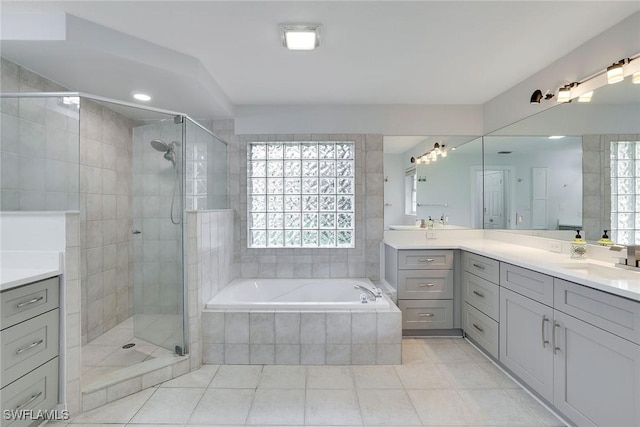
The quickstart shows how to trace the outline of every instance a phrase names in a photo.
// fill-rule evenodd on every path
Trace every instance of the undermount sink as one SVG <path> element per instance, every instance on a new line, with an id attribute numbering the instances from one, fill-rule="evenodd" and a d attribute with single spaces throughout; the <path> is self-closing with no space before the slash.
<path id="1" fill-rule="evenodd" d="M 636 280 L 640 279 L 639 273 L 619 268 L 604 266 L 587 262 L 578 262 L 574 263 L 557 264 L 556 266 L 560 268 L 570 270 L 576 273 L 597 278 L 612 280 Z"/>

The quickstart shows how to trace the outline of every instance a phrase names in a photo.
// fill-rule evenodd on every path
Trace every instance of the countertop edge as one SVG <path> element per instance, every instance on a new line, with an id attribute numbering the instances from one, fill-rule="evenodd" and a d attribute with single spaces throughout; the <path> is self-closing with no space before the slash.
<path id="1" fill-rule="evenodd" d="M 61 275 L 64 272 L 59 268 L 57 269 L 43 269 L 39 273 L 22 277 L 16 279 L 1 283 L 0 286 L 0 292 L 5 292 L 17 288 L 21 286 L 40 281 Z"/>

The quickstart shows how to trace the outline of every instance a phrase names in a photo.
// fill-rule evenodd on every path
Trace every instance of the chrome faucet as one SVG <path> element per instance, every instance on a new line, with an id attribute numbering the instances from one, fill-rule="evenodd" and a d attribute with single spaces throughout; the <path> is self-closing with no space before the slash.
<path id="1" fill-rule="evenodd" d="M 372 290 L 365 286 L 360 285 L 358 284 L 354 284 L 354 289 L 359 289 L 363 291 L 367 294 L 369 295 L 369 297 L 365 299 L 361 298 L 361 303 L 365 303 L 368 301 L 366 300 L 375 301 L 379 298 L 382 298 L 382 294 L 381 289 L 374 287 L 374 289 Z"/>

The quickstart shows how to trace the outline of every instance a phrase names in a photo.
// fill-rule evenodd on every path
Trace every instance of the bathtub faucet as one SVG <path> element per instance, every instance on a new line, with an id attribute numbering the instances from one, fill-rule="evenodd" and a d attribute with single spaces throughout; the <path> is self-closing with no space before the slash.
<path id="1" fill-rule="evenodd" d="M 361 300 L 364 304 L 367 300 L 375 301 L 379 298 L 382 298 L 382 294 L 381 289 L 374 287 L 374 289 L 372 290 L 365 286 L 357 284 L 354 284 L 354 289 L 359 289 L 363 291 L 367 294 L 369 295 L 369 297 L 365 299 L 361 298 Z"/>

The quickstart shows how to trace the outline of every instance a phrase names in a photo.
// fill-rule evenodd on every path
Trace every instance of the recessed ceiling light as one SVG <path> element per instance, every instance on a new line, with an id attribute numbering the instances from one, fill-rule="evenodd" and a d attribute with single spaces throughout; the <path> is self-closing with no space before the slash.
<path id="1" fill-rule="evenodd" d="M 556 135 L 558 136 L 549 136 L 548 139 L 561 139 L 565 137 L 566 136 L 562 136 Z"/>
<path id="2" fill-rule="evenodd" d="M 147 94 L 140 92 L 134 92 L 132 95 L 134 99 L 141 101 L 147 102 L 151 100 L 151 96 Z"/>
<path id="3" fill-rule="evenodd" d="M 318 24 L 282 24 L 279 26 L 282 45 L 290 50 L 313 50 L 319 46 L 322 26 Z"/>

